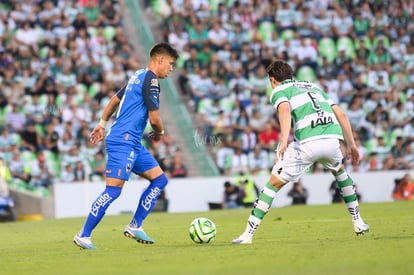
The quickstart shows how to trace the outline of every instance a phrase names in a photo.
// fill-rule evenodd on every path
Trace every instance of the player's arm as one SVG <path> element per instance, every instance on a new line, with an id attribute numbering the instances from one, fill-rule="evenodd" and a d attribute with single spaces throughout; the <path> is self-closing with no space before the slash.
<path id="1" fill-rule="evenodd" d="M 102 114 L 99 124 L 95 127 L 91 133 L 90 138 L 90 139 L 93 144 L 97 144 L 104 139 L 105 133 L 105 128 L 108 121 L 117 109 L 125 92 L 126 84 L 110 99 L 110 100 L 105 107 Z"/>
<path id="2" fill-rule="evenodd" d="M 353 164 L 356 165 L 359 161 L 359 152 L 354 139 L 351 125 L 347 116 L 338 105 L 333 105 L 331 106 L 340 125 L 342 129 L 347 148 L 346 155 L 347 159 L 349 159 L 349 157 L 352 157 Z"/>
<path id="3" fill-rule="evenodd" d="M 150 138 L 157 141 L 160 139 L 160 136 L 164 135 L 164 129 L 163 122 L 160 115 L 159 108 L 159 99 L 160 89 L 158 85 L 158 79 L 153 77 L 149 77 L 145 79 L 142 89 L 142 93 L 143 99 L 148 111 L 149 122 L 153 130 L 149 134 Z"/>
<path id="4" fill-rule="evenodd" d="M 283 159 L 284 152 L 285 152 L 288 145 L 288 143 L 291 127 L 291 111 L 289 102 L 285 101 L 279 104 L 277 108 L 278 115 L 280 124 L 281 135 L 280 136 L 280 143 L 278 147 L 277 152 L 279 155 L 279 157 Z"/>
<path id="5" fill-rule="evenodd" d="M 149 113 L 149 121 L 153 130 L 162 135 L 164 133 L 164 129 L 162 120 L 160 116 L 159 110 L 151 110 L 147 113 Z"/>

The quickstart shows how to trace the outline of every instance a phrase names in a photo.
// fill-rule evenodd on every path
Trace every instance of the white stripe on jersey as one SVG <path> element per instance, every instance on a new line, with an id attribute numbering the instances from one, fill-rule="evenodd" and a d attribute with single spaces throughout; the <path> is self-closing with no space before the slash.
<path id="1" fill-rule="evenodd" d="M 297 121 L 295 125 L 296 129 L 302 129 L 306 127 L 311 125 L 311 122 L 316 120 L 320 117 L 318 117 L 318 113 L 313 113 L 311 114 L 306 116 L 302 119 L 298 121 Z M 325 117 L 331 117 L 333 122 L 336 124 L 338 124 L 338 122 L 335 115 L 331 113 L 326 113 L 325 111 L 324 116 Z"/>

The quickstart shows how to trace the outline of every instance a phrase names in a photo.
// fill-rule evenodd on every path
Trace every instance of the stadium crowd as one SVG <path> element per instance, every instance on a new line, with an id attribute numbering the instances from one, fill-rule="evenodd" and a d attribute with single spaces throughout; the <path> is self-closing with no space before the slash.
<path id="1" fill-rule="evenodd" d="M 89 134 L 98 122 L 103 108 L 111 97 L 120 89 L 130 75 L 141 65 L 124 31 L 120 9 L 124 1 L 102 0 L 2 0 L 0 6 L 0 157 L 4 160 L 11 175 L 10 185 L 47 195 L 48 187 L 55 182 L 64 182 L 93 181 L 102 180 L 105 175 L 105 143 L 93 147 L 89 140 Z M 160 141 L 155 144 L 146 138 L 145 143 L 153 152 L 169 175 L 175 177 L 186 177 L 186 168 L 182 161 L 180 153 L 171 136 L 167 135 Z"/>
<path id="2" fill-rule="evenodd" d="M 414 0 L 387 1 L 363 0 L 229 0 L 225 1 L 203 0 L 147 1 L 149 11 L 157 14 L 162 23 L 164 39 L 182 51 L 182 58 L 178 64 L 181 70 L 177 82 L 190 107 L 202 120 L 206 137 L 219 137 L 221 142 L 214 144 L 217 164 L 222 174 L 231 175 L 248 171 L 253 174 L 268 173 L 274 162 L 274 150 L 278 141 L 279 125 L 267 97 L 270 91 L 265 69 L 271 60 L 277 58 L 285 60 L 294 68 L 297 79 L 313 81 L 322 87 L 334 101 L 345 110 L 350 119 L 362 158 L 359 166 L 349 167 L 352 171 L 370 171 L 414 168 L 414 156 L 412 149 L 414 138 Z M 309 172 L 323 171 L 318 165 Z"/>

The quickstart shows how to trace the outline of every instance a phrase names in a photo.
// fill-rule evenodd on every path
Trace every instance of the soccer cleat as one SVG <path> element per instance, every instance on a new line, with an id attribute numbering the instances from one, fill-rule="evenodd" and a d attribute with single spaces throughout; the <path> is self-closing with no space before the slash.
<path id="1" fill-rule="evenodd" d="M 252 242 L 252 236 L 242 233 L 244 234 L 240 235 L 237 239 L 232 240 L 232 244 L 251 244 Z"/>
<path id="2" fill-rule="evenodd" d="M 370 229 L 368 224 L 362 223 L 360 224 L 354 224 L 354 229 L 355 233 L 357 236 L 362 235 L 369 232 L 369 228 Z"/>
<path id="3" fill-rule="evenodd" d="M 129 238 L 131 238 L 137 241 L 138 242 L 145 244 L 153 244 L 154 242 L 154 240 L 149 237 L 144 231 L 142 227 L 136 228 L 134 228 L 129 225 L 125 227 L 124 231 L 124 235 Z"/>
<path id="4" fill-rule="evenodd" d="M 82 249 L 96 249 L 96 248 L 93 244 L 90 237 L 81 237 L 79 233 L 74 236 L 74 238 L 73 243 Z"/>

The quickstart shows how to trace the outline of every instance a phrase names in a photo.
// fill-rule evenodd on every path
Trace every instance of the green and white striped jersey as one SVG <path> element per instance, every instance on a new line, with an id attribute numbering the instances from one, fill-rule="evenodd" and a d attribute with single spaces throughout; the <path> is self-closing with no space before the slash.
<path id="1" fill-rule="evenodd" d="M 273 89 L 269 99 L 271 104 L 277 109 L 278 105 L 283 102 L 289 102 L 291 109 L 292 123 L 294 131 L 295 140 L 302 142 L 316 139 L 327 138 L 334 138 L 343 139 L 342 130 L 331 107 L 334 103 L 321 88 L 311 82 L 296 80 L 285 80 Z"/>

